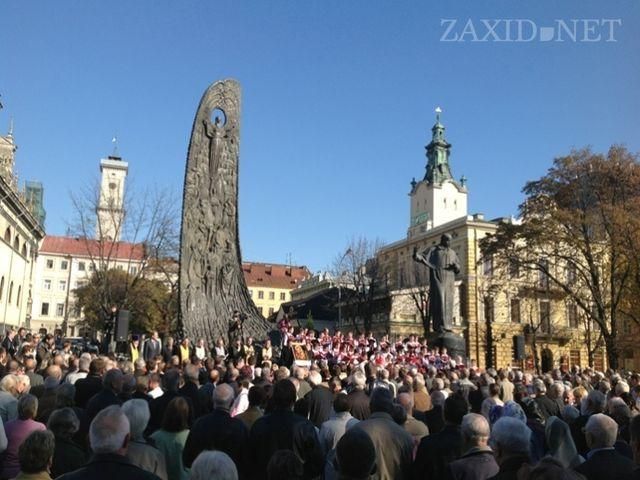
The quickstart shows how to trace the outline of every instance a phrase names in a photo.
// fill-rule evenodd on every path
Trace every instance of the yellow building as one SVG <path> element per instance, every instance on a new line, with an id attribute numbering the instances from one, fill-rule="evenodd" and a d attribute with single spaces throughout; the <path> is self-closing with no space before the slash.
<path id="1" fill-rule="evenodd" d="M 297 288 L 298 284 L 312 275 L 305 266 L 296 266 L 250 262 L 243 262 L 243 271 L 246 283 L 252 299 L 259 311 L 266 319 L 279 310 L 281 304 L 291 301 L 291 291 Z"/>
<path id="2" fill-rule="evenodd" d="M 509 219 L 485 220 L 483 214 L 467 214 L 467 191 L 464 177 L 457 181 L 453 178 L 449 161 L 451 145 L 446 141 L 439 115 L 432 129 L 432 139 L 427 148 L 427 165 L 424 180 L 411 182 L 410 201 L 410 221 L 406 238 L 383 247 L 377 256 L 386 278 L 389 302 L 373 317 L 372 331 L 399 336 L 424 333 L 423 321 L 428 295 L 428 273 L 426 267 L 413 261 L 413 249 L 421 251 L 440 242 L 441 236 L 446 233 L 452 236 L 451 247 L 460 258 L 461 272 L 457 275 L 454 303 L 454 331 L 464 337 L 470 363 L 483 367 L 515 366 L 532 370 L 538 362 L 556 367 L 587 364 L 589 346 L 595 353 L 592 357 L 595 368 L 605 368 L 603 351 L 594 347 L 595 334 L 579 317 L 576 307 L 567 302 L 562 292 L 549 286 L 549 282 L 539 278 L 539 274 L 494 270 L 493 258 L 482 259 L 479 243 L 483 237 L 496 231 L 500 221 L 513 221 Z"/>
<path id="3" fill-rule="evenodd" d="M 18 190 L 16 177 L 14 173 L 15 154 L 16 148 L 11 130 L 7 136 L 0 136 L 0 301 L 0 313 L 2 326 L 29 326 L 32 297 L 32 283 L 35 261 L 38 251 L 38 245 L 44 234 L 41 218 L 34 214 L 35 210 L 27 200 L 27 194 Z"/>

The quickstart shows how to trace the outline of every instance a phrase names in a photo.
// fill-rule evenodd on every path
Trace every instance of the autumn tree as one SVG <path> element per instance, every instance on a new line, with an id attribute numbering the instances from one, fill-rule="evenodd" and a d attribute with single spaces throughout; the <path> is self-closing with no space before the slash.
<path id="1" fill-rule="evenodd" d="M 614 146 L 605 154 L 594 153 L 588 148 L 572 151 L 569 155 L 556 158 L 546 175 L 525 185 L 523 192 L 527 197 L 520 207 L 520 222 L 501 222 L 495 235 L 487 236 L 482 242 L 483 255 L 493 257 L 495 261 L 506 262 L 537 274 L 577 306 L 580 314 L 595 325 L 600 332 L 607 350 L 609 364 L 613 369 L 618 367 L 618 350 L 616 341 L 619 333 L 621 315 L 633 315 L 627 293 L 637 287 L 640 276 L 634 278 L 638 262 L 634 260 L 632 252 L 638 248 L 638 219 L 640 215 L 640 176 L 637 156 L 627 151 L 624 147 Z M 628 312 L 624 312 L 623 307 L 630 307 Z"/>
<path id="2" fill-rule="evenodd" d="M 159 325 L 169 328 L 171 315 L 176 315 L 175 300 L 178 294 L 178 265 L 180 214 L 180 202 L 171 191 L 164 189 L 152 189 L 134 194 L 131 189 L 125 189 L 122 212 L 105 209 L 99 186 L 96 184 L 71 196 L 76 216 L 70 225 L 70 232 L 84 245 L 92 273 L 86 290 L 79 288 L 75 292 L 88 324 L 101 325 L 101 319 L 108 317 L 113 307 L 119 309 L 136 308 L 135 314 L 140 324 Z M 145 305 L 150 309 L 146 312 L 141 308 Z M 165 293 L 159 292 L 163 288 Z"/>
<path id="3" fill-rule="evenodd" d="M 139 277 L 133 283 L 124 270 L 112 269 L 100 273 L 94 272 L 90 278 L 88 283 L 74 290 L 76 298 L 76 308 L 83 310 L 85 326 L 98 330 L 103 329 L 107 316 L 105 312 L 105 305 L 112 305 L 124 310 L 128 310 L 131 315 L 130 329 L 135 332 L 148 332 L 154 330 L 166 333 L 172 330 L 174 321 L 177 317 L 177 292 L 167 288 L 166 284 L 162 280 Z M 110 288 L 105 292 L 105 284 Z"/>

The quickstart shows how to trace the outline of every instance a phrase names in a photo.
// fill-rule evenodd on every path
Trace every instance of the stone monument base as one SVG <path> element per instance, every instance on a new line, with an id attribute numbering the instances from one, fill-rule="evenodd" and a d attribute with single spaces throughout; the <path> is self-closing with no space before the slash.
<path id="1" fill-rule="evenodd" d="M 466 355 L 466 343 L 463 337 L 451 332 L 432 332 L 426 335 L 428 347 L 431 348 L 446 348 L 448 355 L 452 358 L 458 355 L 465 359 Z"/>

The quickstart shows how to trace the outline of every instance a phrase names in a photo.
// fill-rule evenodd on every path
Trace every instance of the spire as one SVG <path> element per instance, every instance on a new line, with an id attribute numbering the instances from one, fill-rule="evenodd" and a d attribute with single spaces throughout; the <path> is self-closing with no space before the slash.
<path id="1" fill-rule="evenodd" d="M 432 140 L 426 147 L 427 164 L 426 169 L 425 180 L 431 184 L 441 184 L 446 180 L 453 180 L 449 163 L 449 157 L 451 145 L 445 140 L 445 128 L 440 119 L 440 115 L 442 111 L 441 107 L 436 107 L 435 111 L 436 115 L 436 121 L 432 128 Z"/>
<path id="2" fill-rule="evenodd" d="M 14 122 L 13 115 L 10 119 L 9 128 L 7 136 L 12 138 L 13 136 L 14 126 Z"/>

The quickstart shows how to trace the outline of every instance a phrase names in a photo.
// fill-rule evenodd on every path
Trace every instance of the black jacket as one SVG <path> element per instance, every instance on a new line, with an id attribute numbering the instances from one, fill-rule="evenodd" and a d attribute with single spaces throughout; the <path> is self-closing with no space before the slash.
<path id="1" fill-rule="evenodd" d="M 145 433 L 149 435 L 159 429 L 160 429 L 163 421 L 164 415 L 169 403 L 176 397 L 181 396 L 179 393 L 166 391 L 162 396 L 151 400 L 149 405 L 150 413 L 150 419 Z M 194 413 L 195 409 L 191 400 L 189 397 L 182 397 L 186 399 L 189 406 L 189 426 L 193 425 L 194 417 Z"/>
<path id="2" fill-rule="evenodd" d="M 183 451 L 183 462 L 186 467 L 190 467 L 198 455 L 204 450 L 219 450 L 229 455 L 236 465 L 241 476 L 246 467 L 246 450 L 249 436 L 247 428 L 241 420 L 231 417 L 227 411 L 215 410 L 213 412 L 198 419 L 191 429 Z"/>
<path id="3" fill-rule="evenodd" d="M 449 476 L 445 478 L 452 480 L 485 480 L 497 474 L 499 470 L 499 468 L 495 460 L 493 452 L 488 448 L 484 450 L 475 450 L 465 454 L 459 459 L 449 464 Z"/>
<path id="4" fill-rule="evenodd" d="M 348 400 L 351 415 L 359 420 L 365 420 L 369 418 L 370 414 L 369 398 L 367 394 L 362 390 L 354 390 L 349 393 L 347 398 Z"/>
<path id="5" fill-rule="evenodd" d="M 559 404 L 545 394 L 536 397 L 535 400 L 546 421 L 550 416 L 555 416 L 562 419 Z"/>
<path id="6" fill-rule="evenodd" d="M 87 404 L 86 415 L 88 422 L 90 423 L 100 411 L 112 405 L 120 405 L 123 403 L 114 392 L 105 388 L 91 398 Z"/>
<path id="7" fill-rule="evenodd" d="M 448 471 L 447 466 L 462 456 L 463 442 L 460 427 L 455 425 L 446 425 L 442 431 L 438 433 L 424 437 L 420 442 L 416 454 L 413 466 L 413 478 L 417 480 L 439 480 L 445 477 Z"/>
<path id="8" fill-rule="evenodd" d="M 267 466 L 270 459 L 274 452 L 281 449 L 288 450 L 294 450 L 294 434 L 299 425 L 303 423 L 311 423 L 306 419 L 296 414 L 289 410 L 281 410 L 279 409 L 258 419 L 253 425 L 250 432 L 249 445 L 249 456 L 250 478 L 257 479 L 264 479 Z"/>
<path id="9" fill-rule="evenodd" d="M 614 479 L 623 479 L 631 475 L 635 467 L 633 461 L 617 452 L 615 449 L 597 451 L 583 463 L 574 469 L 585 476 L 587 480 Z"/>
<path id="10" fill-rule="evenodd" d="M 101 376 L 95 375 L 89 375 L 82 379 L 78 379 L 75 383 L 75 405 L 81 408 L 86 408 L 88 401 L 102 389 L 102 380 Z"/>
<path id="11" fill-rule="evenodd" d="M 331 391 L 328 387 L 322 385 L 318 385 L 311 390 L 305 397 L 308 403 L 309 409 L 309 420 L 318 428 L 330 417 L 333 403 L 333 395 Z"/>
<path id="12" fill-rule="evenodd" d="M 115 454 L 97 454 L 92 457 L 89 463 L 77 470 L 57 478 L 60 480 L 84 480 L 88 479 L 95 480 L 159 480 L 159 477 L 149 472 L 147 472 L 132 464 L 126 457 Z"/>
<path id="13" fill-rule="evenodd" d="M 88 457 L 85 451 L 72 441 L 71 440 L 56 436 L 55 441 L 55 447 L 52 466 L 51 467 L 51 475 L 53 479 L 66 473 L 71 472 L 80 468 L 87 463 Z"/>
<path id="14" fill-rule="evenodd" d="M 525 465 L 530 463 L 530 458 L 526 455 L 516 455 L 506 459 L 500 466 L 500 470 L 498 474 L 490 478 L 489 480 L 518 480 L 518 473 L 521 468 Z"/>

